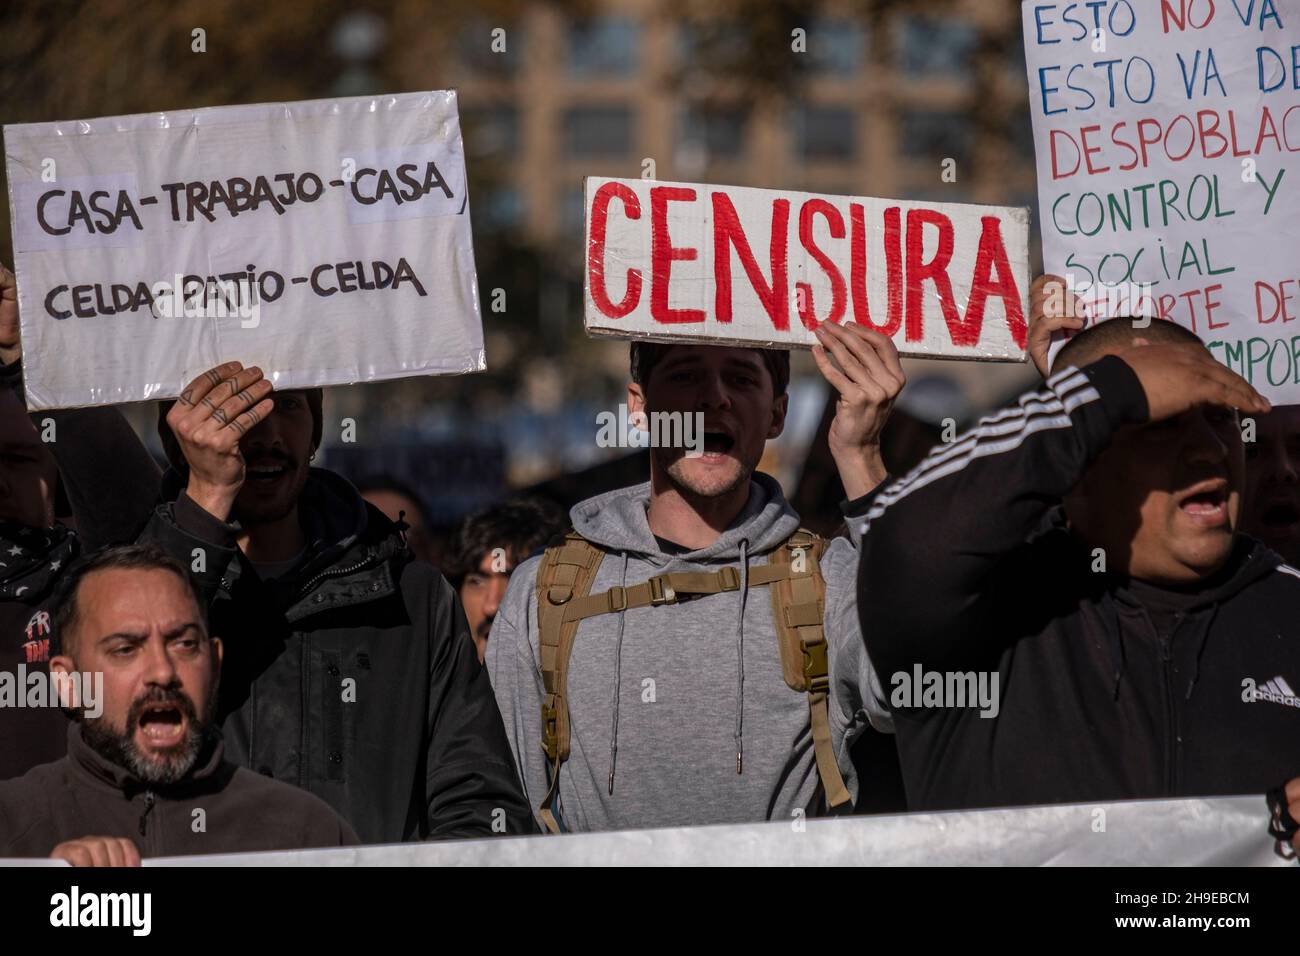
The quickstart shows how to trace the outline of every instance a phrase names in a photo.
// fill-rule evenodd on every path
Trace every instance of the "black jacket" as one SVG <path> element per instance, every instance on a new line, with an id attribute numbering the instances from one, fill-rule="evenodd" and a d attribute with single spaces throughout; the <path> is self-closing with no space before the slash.
<path id="1" fill-rule="evenodd" d="M 310 544 L 305 562 L 285 577 L 263 582 L 235 544 L 234 527 L 218 521 L 184 495 L 159 508 L 143 533 L 195 569 L 211 605 L 211 629 L 225 644 L 218 712 L 229 756 L 244 766 L 311 791 L 335 808 L 367 843 L 534 831 L 486 671 L 479 664 L 460 602 L 446 580 L 429 565 L 413 559 L 397 526 L 365 502 L 349 483 L 328 471 L 313 469 L 299 501 L 300 520 Z"/>
<path id="2" fill-rule="evenodd" d="M 893 712 L 910 809 L 933 809 L 1262 792 L 1300 774 L 1300 700 L 1279 690 L 1300 687 L 1300 574 L 1252 539 L 1240 537 L 1229 564 L 1168 615 L 1135 598 L 1142 586 L 1099 571 L 1098 557 L 1065 528 L 1058 505 L 1120 426 L 1147 421 L 1147 401 L 1136 376 L 1121 359 L 1108 356 L 1081 371 L 1068 369 L 951 445 L 939 446 L 913 472 L 881 490 L 868 513 L 859 578 L 859 606 L 867 648 L 890 697 L 905 686 L 900 674 L 996 671 L 1001 695 L 997 717 L 981 717 L 979 707 L 910 706 L 916 698 L 903 699 Z"/>
<path id="3" fill-rule="evenodd" d="M 210 742 L 189 774 L 174 785 L 150 788 L 122 767 L 89 748 L 75 724 L 67 732 L 67 757 L 38 767 L 17 779 L 0 783 L 0 857 L 48 856 L 59 843 L 90 836 L 129 837 L 144 857 L 284 850 L 355 845 L 358 839 L 344 821 L 322 801 L 307 792 L 261 777 L 224 759 L 220 737 Z"/>
<path id="4" fill-rule="evenodd" d="M 33 425 L 47 435 L 47 419 L 54 429 L 49 445 L 59 469 L 60 488 L 76 525 L 76 532 L 60 523 L 49 529 L 0 526 L 0 670 L 14 677 L 47 670 L 51 647 L 49 602 L 63 572 L 82 552 L 134 540 L 158 499 L 159 471 L 117 408 L 99 407 L 32 413 Z M 38 765 L 60 758 L 66 751 L 67 719 L 57 708 L 23 708 L 0 704 L 0 780 L 18 776 Z M 0 367 L 0 388 L 10 388 L 23 401 L 20 362 Z"/>

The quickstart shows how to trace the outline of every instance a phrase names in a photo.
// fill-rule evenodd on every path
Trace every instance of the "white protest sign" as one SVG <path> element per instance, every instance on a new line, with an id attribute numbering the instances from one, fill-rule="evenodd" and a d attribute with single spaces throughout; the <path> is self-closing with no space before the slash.
<path id="1" fill-rule="evenodd" d="M 1276 403 L 1300 403 L 1300 267 L 1295 260 L 1300 230 L 1300 183 L 1296 182 L 1300 129 L 1300 0 L 1109 0 L 1094 3 L 1027 1 L 1021 7 L 1037 162 L 1045 269 L 1068 279 L 1098 321 L 1121 314 L 1171 320 L 1197 333 L 1216 356 Z"/>
<path id="2" fill-rule="evenodd" d="M 589 334 L 662 341 L 691 341 L 789 348 L 817 344 L 812 331 L 821 322 L 856 322 L 890 335 L 902 354 L 928 357 L 1023 361 L 1029 258 L 1027 209 L 823 195 L 752 188 L 588 177 L 585 183 L 587 266 L 585 288 L 586 327 Z"/>
<path id="3" fill-rule="evenodd" d="M 173 397 L 200 372 L 230 359 L 258 365 L 280 389 L 483 370 L 485 364 L 462 146 L 454 92 L 426 93 L 245 106 L 4 127 L 28 404 L 32 409 L 92 405 Z"/>

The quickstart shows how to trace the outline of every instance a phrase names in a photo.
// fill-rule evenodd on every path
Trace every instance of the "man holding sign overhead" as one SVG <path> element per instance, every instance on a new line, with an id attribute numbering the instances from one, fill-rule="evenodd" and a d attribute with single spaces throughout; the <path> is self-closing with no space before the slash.
<path id="1" fill-rule="evenodd" d="M 551 833 L 781 819 L 849 809 L 858 787 L 848 752 L 868 723 L 888 730 L 888 716 L 856 626 L 852 584 L 856 553 L 851 540 L 824 541 L 802 530 L 777 481 L 755 470 L 767 440 L 780 434 L 785 424 L 789 359 L 785 351 L 705 345 L 636 343 L 631 348 L 629 406 L 634 414 L 703 416 L 698 454 L 683 447 L 652 447 L 650 482 L 579 503 L 571 512 L 574 528 L 564 545 L 518 567 L 495 621 L 486 661 L 530 803 L 540 821 Z M 879 435 L 904 379 L 893 344 L 876 331 L 828 325 L 819 334 L 818 365 L 842 397 L 830 439 L 852 515 L 885 475 L 879 456 Z"/>
<path id="2" fill-rule="evenodd" d="M 173 470 L 164 478 L 164 500 L 143 532 L 196 574 L 227 652 L 217 716 L 231 757 L 254 771 L 309 789 L 336 809 L 367 843 L 531 830 L 495 704 L 454 591 L 431 566 L 415 560 L 401 531 L 336 474 L 310 467 L 325 429 L 320 385 L 482 370 L 484 361 L 461 137 L 454 93 L 429 92 L 285 104 L 269 104 L 5 127 L 28 407 L 51 408 L 168 398 L 158 427 Z"/>
<path id="3" fill-rule="evenodd" d="M 173 469 L 164 479 L 164 495 L 173 500 L 159 508 L 144 535 L 193 567 L 227 649 L 218 715 L 231 755 L 243 765 L 308 789 L 335 807 L 365 842 L 529 832 L 530 825 L 486 674 L 479 665 L 463 611 L 453 589 L 434 568 L 413 558 L 401 530 L 337 474 L 311 466 L 322 432 L 321 391 L 274 391 L 260 369 L 231 361 L 194 380 L 160 416 L 159 429 Z"/>
<path id="4" fill-rule="evenodd" d="M 905 380 L 898 352 L 988 359 L 1024 356 L 1024 211 L 632 180 L 587 180 L 587 328 L 591 334 L 632 337 L 627 405 L 638 428 L 651 434 L 650 481 L 578 503 L 566 541 L 516 570 L 494 626 L 486 660 L 530 804 L 550 832 L 794 819 L 850 809 L 859 785 L 848 752 L 869 723 L 887 731 L 890 718 L 857 625 L 854 588 L 858 535 L 828 542 L 802 529 L 777 482 L 756 470 L 767 441 L 782 434 L 788 405 L 789 347 L 812 345 L 817 367 L 840 397 L 828 441 L 848 498 L 843 511 L 857 527 L 870 494 L 886 476 L 879 450 L 880 433 Z"/>

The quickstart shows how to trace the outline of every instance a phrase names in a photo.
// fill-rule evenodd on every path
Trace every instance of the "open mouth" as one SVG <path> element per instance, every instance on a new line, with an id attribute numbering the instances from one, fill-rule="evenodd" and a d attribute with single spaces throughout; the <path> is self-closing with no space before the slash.
<path id="1" fill-rule="evenodd" d="M 1179 509 L 1197 524 L 1206 527 L 1218 527 L 1227 521 L 1228 484 L 1222 478 L 1199 484 L 1179 501 Z"/>
<path id="2" fill-rule="evenodd" d="M 288 474 L 289 468 L 284 462 L 260 462 L 253 464 L 249 464 L 246 468 L 246 481 L 255 484 L 271 484 Z"/>
<path id="3" fill-rule="evenodd" d="M 138 721 L 139 731 L 150 744 L 159 747 L 170 747 L 180 742 L 185 732 L 185 715 L 180 706 L 169 702 L 160 702 L 146 705 L 141 712 Z"/>
<path id="4" fill-rule="evenodd" d="M 735 445 L 735 438 L 725 431 L 705 429 L 703 437 L 703 453 L 705 457 L 718 458 L 730 452 Z"/>

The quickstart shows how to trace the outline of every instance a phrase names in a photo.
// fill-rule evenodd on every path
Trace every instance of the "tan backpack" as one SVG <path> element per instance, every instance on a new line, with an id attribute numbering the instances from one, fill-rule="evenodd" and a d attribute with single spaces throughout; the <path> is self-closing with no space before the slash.
<path id="1" fill-rule="evenodd" d="M 633 608 L 676 603 L 679 599 L 740 589 L 740 570 L 732 565 L 712 572 L 682 572 L 659 574 L 636 586 L 613 588 L 595 595 L 588 593 L 606 552 L 571 530 L 562 544 L 547 549 L 536 574 L 542 676 L 545 694 L 542 705 L 542 747 L 551 763 L 551 785 L 540 807 L 540 816 L 550 833 L 560 833 L 552 808 L 557 795 L 560 765 L 570 754 L 570 723 L 567 686 L 569 662 L 579 623 L 586 618 Z M 830 732 L 827 645 L 823 628 L 825 585 L 818 563 L 826 547 L 826 540 L 801 528 L 768 555 L 767 563 L 749 569 L 749 587 L 770 586 L 784 679 L 790 689 L 807 694 L 817 768 L 829 807 L 837 809 L 850 800 L 835 757 Z"/>

